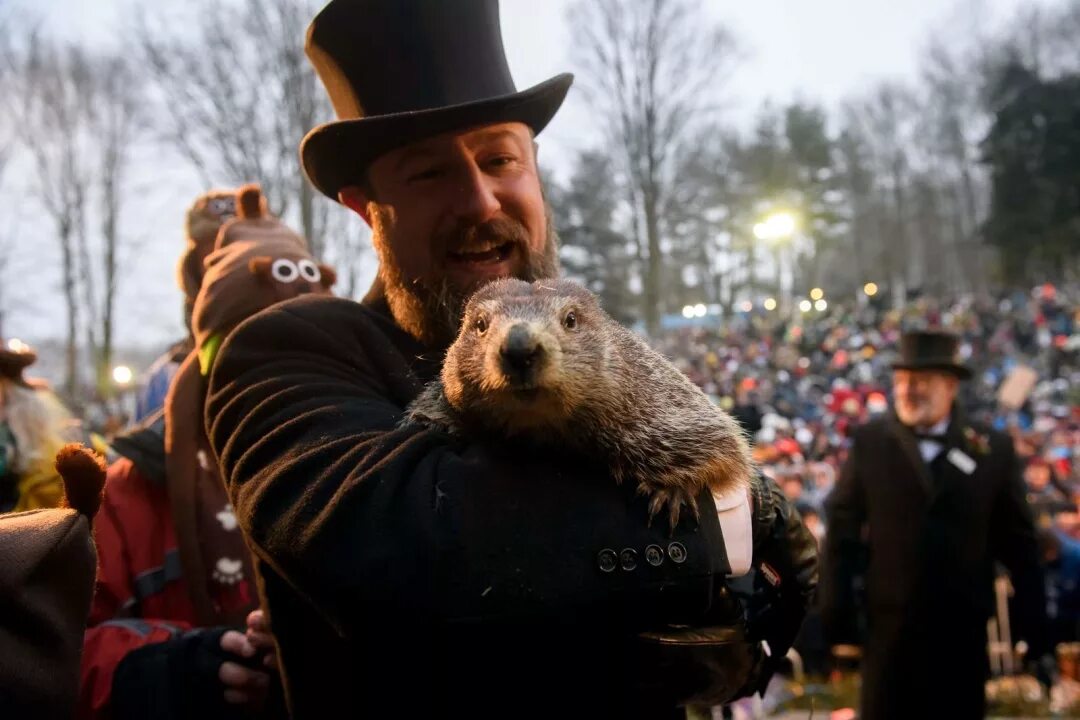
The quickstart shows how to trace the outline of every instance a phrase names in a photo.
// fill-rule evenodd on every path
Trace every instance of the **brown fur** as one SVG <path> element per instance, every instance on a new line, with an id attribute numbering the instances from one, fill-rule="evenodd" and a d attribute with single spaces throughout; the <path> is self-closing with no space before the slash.
<path id="1" fill-rule="evenodd" d="M 241 219 L 257 219 L 262 217 L 264 213 L 264 203 L 260 185 L 256 183 L 253 183 L 242 186 L 237 192 L 237 217 Z"/>
<path id="2" fill-rule="evenodd" d="M 501 280 L 484 287 L 469 300 L 459 336 L 448 351 L 440 380 L 430 384 L 409 409 L 409 419 L 439 425 L 453 432 L 478 432 L 507 437 L 521 436 L 604 455 L 617 482 L 634 481 L 641 493 L 651 495 L 651 516 L 667 505 L 672 528 L 677 524 L 681 505 L 686 505 L 697 516 L 696 496 L 705 487 L 721 492 L 748 486 L 754 471 L 748 442 L 737 424 L 662 356 L 603 312 L 594 295 L 572 282 L 547 280 L 531 284 L 516 280 Z M 541 351 L 527 378 L 514 378 L 502 368 L 500 350 L 513 326 L 524 326 Z M 569 329 L 563 324 L 570 310 L 575 313 L 576 327 Z M 487 324 L 484 333 L 478 332 L 478 319 Z"/>
<path id="3" fill-rule="evenodd" d="M 69 443 L 59 450 L 55 459 L 55 468 L 62 478 L 64 486 L 64 497 L 61 506 L 71 508 L 90 519 L 94 517 L 100 507 L 106 475 L 106 463 L 103 457 L 78 443 Z"/>

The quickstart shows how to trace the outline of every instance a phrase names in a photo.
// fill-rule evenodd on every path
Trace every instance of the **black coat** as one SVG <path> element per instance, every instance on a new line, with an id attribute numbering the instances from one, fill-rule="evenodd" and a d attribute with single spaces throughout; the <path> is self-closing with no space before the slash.
<path id="1" fill-rule="evenodd" d="M 240 523 L 256 557 L 264 601 L 278 644 L 290 704 L 296 717 L 419 716 L 573 716 L 591 711 L 628 717 L 652 717 L 675 703 L 663 667 L 638 663 L 636 632 L 672 622 L 705 623 L 728 567 L 711 495 L 700 496 L 702 523 L 683 522 L 673 534 L 660 522 L 648 528 L 646 503 L 587 458 L 463 443 L 432 429 L 399 426 L 407 405 L 439 371 L 442 356 L 424 349 L 395 325 L 384 302 L 378 296 L 364 303 L 312 296 L 279 305 L 246 321 L 223 344 L 212 374 L 206 412 L 208 432 Z M 804 540 L 791 563 L 792 611 L 773 625 L 793 636 L 816 581 L 816 554 L 807 550 L 809 536 L 773 487 L 764 497 L 776 534 Z M 658 567 L 645 561 L 649 546 L 661 548 Z"/>
<path id="2" fill-rule="evenodd" d="M 944 449 L 929 465 L 922 460 L 915 435 L 894 416 L 869 423 L 855 432 L 853 450 L 826 505 L 827 519 L 821 590 L 825 621 L 833 642 L 857 641 L 850 623 L 855 616 L 854 578 L 864 575 L 867 634 L 864 641 L 862 719 L 915 717 L 982 718 L 988 665 L 986 625 L 995 610 L 993 593 L 994 561 L 1000 561 L 1009 571 L 1017 593 L 1014 602 L 1020 628 L 1014 628 L 1014 638 L 1026 634 L 1033 653 L 1045 652 L 1044 592 L 1032 516 L 1028 508 L 1015 452 L 1008 436 L 969 426 L 960 413 L 953 413 Z M 969 475 L 960 466 L 966 465 L 963 455 L 975 462 Z"/>

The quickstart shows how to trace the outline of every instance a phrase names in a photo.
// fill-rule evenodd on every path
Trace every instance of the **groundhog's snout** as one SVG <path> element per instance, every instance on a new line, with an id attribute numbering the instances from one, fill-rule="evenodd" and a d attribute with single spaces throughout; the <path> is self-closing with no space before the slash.
<path id="1" fill-rule="evenodd" d="M 545 352 L 539 338 L 523 322 L 511 326 L 500 347 L 500 362 L 504 373 L 511 379 L 517 382 L 527 382 L 533 379 L 543 363 Z"/>

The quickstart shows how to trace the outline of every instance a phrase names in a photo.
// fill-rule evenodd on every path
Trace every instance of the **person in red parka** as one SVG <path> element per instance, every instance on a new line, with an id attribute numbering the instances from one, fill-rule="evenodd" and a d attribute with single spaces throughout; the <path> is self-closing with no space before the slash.
<path id="1" fill-rule="evenodd" d="M 270 695 L 274 649 L 259 603 L 249 556 L 202 430 L 202 408 L 207 376 L 220 342 L 242 320 L 276 302 L 303 294 L 329 292 L 335 273 L 312 260 L 304 240 L 267 214 L 257 185 L 238 191 L 239 217 L 222 227 L 194 308 L 193 324 L 196 346 L 174 376 L 165 408 L 112 442 L 119 457 L 108 469 L 103 502 L 94 530 L 99 556 L 97 579 L 84 645 L 78 712 L 79 718 L 196 718 L 203 720 L 283 714 L 284 699 Z"/>

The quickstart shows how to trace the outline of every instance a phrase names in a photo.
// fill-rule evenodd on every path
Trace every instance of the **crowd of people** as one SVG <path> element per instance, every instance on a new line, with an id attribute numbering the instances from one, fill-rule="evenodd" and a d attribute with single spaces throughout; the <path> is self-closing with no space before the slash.
<path id="1" fill-rule="evenodd" d="M 826 501 L 847 461 L 855 428 L 892 411 L 892 368 L 902 331 L 938 327 L 947 329 L 960 338 L 960 355 L 974 373 L 960 395 L 970 418 L 1011 436 L 1038 531 L 1039 547 L 1045 571 L 1047 608 L 1054 643 L 1071 661 L 1080 632 L 1080 330 L 1080 297 L 1076 289 L 1045 284 L 1026 290 L 948 298 L 913 297 L 902 310 L 864 299 L 847 307 L 835 302 L 829 311 L 785 319 L 764 310 L 741 313 L 713 326 L 684 327 L 667 333 L 655 343 L 707 393 L 736 416 L 753 439 L 755 457 L 795 505 L 820 543 L 826 535 Z M 811 612 L 798 645 L 807 672 L 825 673 L 834 662 L 821 634 L 817 615 Z"/>

